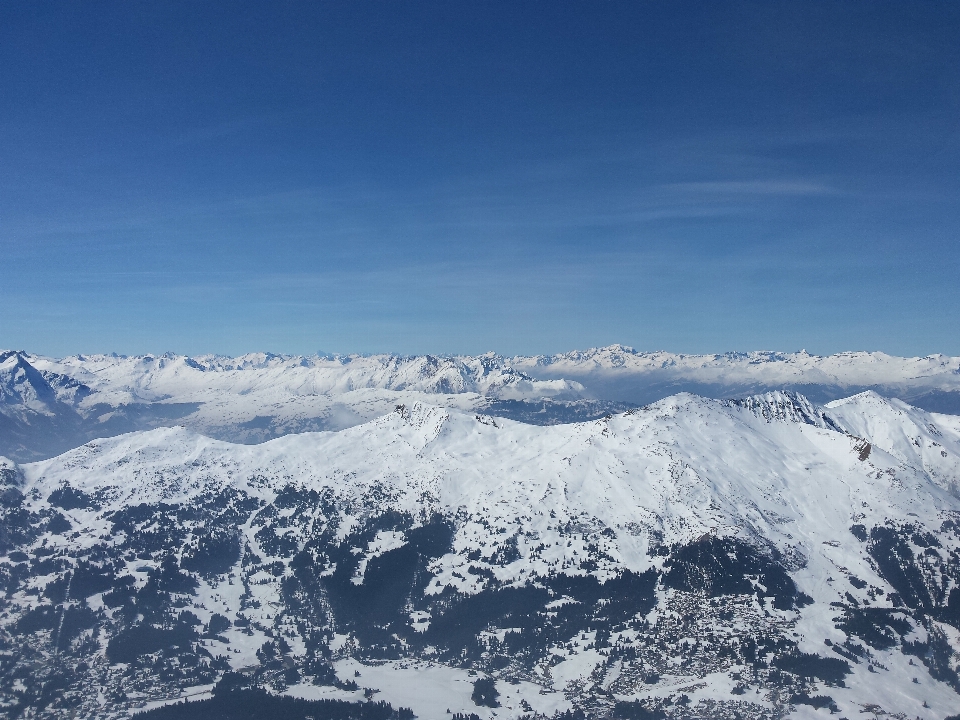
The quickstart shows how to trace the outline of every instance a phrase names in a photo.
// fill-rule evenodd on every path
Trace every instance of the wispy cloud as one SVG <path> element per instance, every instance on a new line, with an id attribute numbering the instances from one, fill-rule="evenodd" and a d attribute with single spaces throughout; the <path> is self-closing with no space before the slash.
<path id="1" fill-rule="evenodd" d="M 819 196 L 844 194 L 839 189 L 823 183 L 800 180 L 755 180 L 745 181 L 737 180 L 673 183 L 662 185 L 664 189 L 690 193 L 737 195 Z"/>

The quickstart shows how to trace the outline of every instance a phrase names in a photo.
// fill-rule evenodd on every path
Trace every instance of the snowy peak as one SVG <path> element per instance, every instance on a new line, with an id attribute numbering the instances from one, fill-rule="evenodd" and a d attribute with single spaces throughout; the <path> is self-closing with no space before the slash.
<path id="1" fill-rule="evenodd" d="M 960 493 L 960 417 L 925 412 L 900 400 L 884 398 L 871 390 L 829 403 L 825 406 L 826 415 L 849 434 L 868 439 L 874 445 L 906 464 L 922 468 L 939 484 L 955 493 Z"/>
<path id="2" fill-rule="evenodd" d="M 23 353 L 15 351 L 0 352 L 0 408 L 13 412 L 25 410 L 49 415 L 54 414 L 58 399 L 55 391 L 42 373 L 29 363 Z"/>
<path id="3" fill-rule="evenodd" d="M 239 479 L 234 477 L 235 460 L 225 461 L 225 455 L 234 447 L 241 456 L 246 446 L 235 446 L 208 438 L 181 427 L 175 426 L 128 434 L 90 442 L 56 458 L 28 466 L 37 469 L 48 478 L 49 492 L 62 485 L 69 484 L 83 492 L 119 507 L 133 506 L 145 502 L 180 502 L 199 498 L 232 485 Z M 215 457 L 222 459 L 217 472 L 211 472 Z"/>
<path id="4" fill-rule="evenodd" d="M 840 429 L 822 409 L 812 403 L 805 397 L 799 393 L 787 391 L 776 391 L 725 401 L 730 406 L 749 411 L 769 422 L 777 421 L 782 422 L 804 423 L 818 427 L 838 430 Z"/>
<path id="5" fill-rule="evenodd" d="M 82 420 L 72 403 L 86 393 L 87 389 L 81 384 L 68 377 L 38 370 L 22 352 L 0 352 L 0 453 L 21 461 L 50 456 L 76 446 L 85 439 L 80 429 Z"/>
<path id="6" fill-rule="evenodd" d="M 513 359 L 513 364 L 517 366 L 535 365 L 543 367 L 554 365 L 579 365 L 597 368 L 617 368 L 626 367 L 635 359 L 631 356 L 646 355 L 637 352 L 633 347 L 615 344 L 601 348 L 593 348 L 583 351 L 572 351 L 551 356 L 540 355 L 531 357 L 525 357 L 519 356 Z M 661 353 L 652 353 L 648 355 L 656 356 Z"/>
<path id="7" fill-rule="evenodd" d="M 25 353 L 15 351 L 0 352 L 0 412 L 5 407 L 12 412 L 26 410 L 51 415 L 61 410 L 58 405 L 76 406 L 91 392 L 89 387 L 69 376 L 45 370 L 40 370 L 30 363 Z"/>

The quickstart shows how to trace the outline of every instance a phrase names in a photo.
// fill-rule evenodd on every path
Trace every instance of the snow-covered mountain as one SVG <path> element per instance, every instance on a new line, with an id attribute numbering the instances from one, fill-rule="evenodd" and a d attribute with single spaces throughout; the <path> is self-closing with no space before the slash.
<path id="1" fill-rule="evenodd" d="M 408 391 L 436 395 L 472 394 L 508 400 L 550 399 L 579 399 L 582 387 L 562 380 L 535 381 L 508 365 L 501 357 L 491 354 L 474 357 L 453 357 L 377 355 L 371 356 L 284 356 L 265 353 L 254 353 L 234 358 L 211 356 L 190 357 L 174 355 L 128 357 L 112 355 L 93 355 L 69 357 L 58 361 L 37 357 L 30 358 L 35 367 L 76 378 L 99 394 L 99 401 L 115 405 L 159 401 L 171 398 L 186 402 L 195 397 L 204 402 L 210 395 L 266 396 L 260 402 L 282 401 L 291 396 L 341 395 L 362 390 Z"/>
<path id="2" fill-rule="evenodd" d="M 0 395 L 0 419 L 10 430 L 0 435 L 0 452 L 23 461 L 49 457 L 88 440 L 138 430 L 180 424 L 210 436 L 242 442 L 257 442 L 291 433 L 349 427 L 390 412 L 397 405 L 421 401 L 471 411 L 490 411 L 534 422 L 546 423 L 596 417 L 626 405 L 590 402 L 579 383 L 560 380 L 537 381 L 510 367 L 498 356 L 440 358 L 431 356 L 403 357 L 393 355 L 300 357 L 256 353 L 234 358 L 219 357 L 87 355 L 53 359 L 11 352 L 0 355 L 0 394 L 8 384 L 13 390 Z"/>
<path id="3" fill-rule="evenodd" d="M 510 360 L 511 366 L 533 377 L 547 379 L 560 377 L 583 384 L 597 398 L 645 404 L 681 390 L 719 398 L 783 389 L 798 391 L 817 402 L 826 402 L 866 390 L 873 390 L 886 397 L 896 397 L 932 411 L 960 413 L 960 358 L 938 354 L 925 357 L 903 358 L 876 352 L 850 352 L 827 356 L 812 355 L 806 352 L 756 352 L 692 355 L 663 352 L 639 352 L 622 344 L 548 356 L 517 357 Z"/>
<path id="4" fill-rule="evenodd" d="M 960 418 L 929 413 L 869 392 L 821 407 L 794 393 L 773 393 L 728 402 L 684 394 L 591 422 L 542 427 L 428 404 L 402 405 L 382 417 L 341 431 L 290 435 L 257 445 L 229 444 L 175 426 L 95 441 L 46 461 L 0 467 L 3 509 L 0 701 L 10 708 L 28 706 L 43 716 L 117 717 L 180 697 L 257 685 L 293 697 L 384 700 L 429 719 L 460 713 L 506 718 L 578 711 L 600 718 L 766 718 L 869 714 L 940 720 L 960 709 L 960 504 L 956 483 L 960 459 Z"/>
<path id="5" fill-rule="evenodd" d="M 924 358 L 899 358 L 877 353 L 847 353 L 826 357 L 797 353 L 736 353 L 700 356 L 640 352 L 618 345 L 552 356 L 504 358 L 494 354 L 454 357 L 377 355 L 371 356 L 286 356 L 258 353 L 238 357 L 161 355 L 147 356 L 87 355 L 56 359 L 14 352 L 0 353 L 0 452 L 23 462 L 50 457 L 90 439 L 178 424 L 215 438 L 251 444 L 297 432 L 342 429 L 390 413 L 396 405 L 420 402 L 541 424 L 590 420 L 649 403 L 678 392 L 693 392 L 708 397 L 727 398 L 778 390 L 795 390 L 818 402 L 827 402 L 869 389 L 931 411 L 960 413 L 960 359 L 937 355 Z"/>
<path id="6" fill-rule="evenodd" d="M 69 377 L 53 373 L 44 373 L 32 365 L 21 352 L 0 352 L 0 453 L 19 459 L 32 459 L 61 453 L 84 442 L 88 437 L 83 428 L 85 421 L 76 408 L 88 392 L 86 387 Z"/>

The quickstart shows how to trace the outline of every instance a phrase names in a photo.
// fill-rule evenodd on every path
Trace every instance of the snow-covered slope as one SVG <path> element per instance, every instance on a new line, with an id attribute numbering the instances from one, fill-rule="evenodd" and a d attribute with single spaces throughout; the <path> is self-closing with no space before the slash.
<path id="1" fill-rule="evenodd" d="M 429 717 L 439 707 L 498 718 L 578 708 L 601 717 L 734 717 L 812 716 L 831 707 L 850 717 L 872 703 L 884 712 L 940 720 L 960 706 L 960 501 L 953 493 L 960 441 L 956 418 L 937 417 L 935 429 L 922 411 L 864 394 L 824 410 L 793 394 L 772 393 L 732 403 L 681 393 L 641 409 L 587 423 L 543 427 L 418 403 L 343 431 L 292 435 L 251 447 L 213 440 L 182 428 L 165 428 L 92 442 L 56 458 L 15 468 L 7 502 L 2 571 L 8 595 L 1 620 L 12 668 L 41 667 L 58 651 L 84 713 L 130 712 L 147 698 L 177 697 L 188 686 L 209 686 L 226 668 L 245 669 L 246 681 L 304 697 L 362 697 L 352 682 L 381 689 L 377 696 Z M 489 675 L 501 693 L 499 709 L 480 707 L 457 689 Z M 9 703 L 31 697 L 37 682 L 11 671 L 0 692 Z M 440 699 L 406 691 L 411 667 L 432 678 Z M 903 446 L 902 438 L 935 437 L 941 463 Z"/>
<path id="2" fill-rule="evenodd" d="M 957 484 L 960 480 L 960 446 L 958 432 L 960 418 L 956 416 L 925 412 L 896 399 L 887 399 L 869 391 L 851 397 L 828 403 L 824 413 L 851 434 L 870 439 L 871 443 L 906 464 L 921 468 L 937 482 L 960 496 Z"/>

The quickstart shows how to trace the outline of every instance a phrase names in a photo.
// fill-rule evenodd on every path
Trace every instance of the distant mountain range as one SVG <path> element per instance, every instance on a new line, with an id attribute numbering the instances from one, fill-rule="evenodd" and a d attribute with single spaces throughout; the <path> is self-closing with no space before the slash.
<path id="1" fill-rule="evenodd" d="M 182 425 L 213 437 L 242 442 L 257 442 L 291 433 L 346 428 L 382 415 L 400 404 L 427 400 L 445 406 L 470 410 L 481 409 L 536 422 L 552 422 L 601 416 L 619 404 L 588 400 L 581 385 L 561 380 L 538 381 L 510 367 L 502 358 L 493 355 L 463 358 L 376 356 L 300 357 L 254 354 L 233 358 L 214 357 L 89 355 L 54 360 L 18 352 L 3 352 L 0 361 L 0 453 L 22 461 L 50 457 L 92 439 L 157 427 Z"/>
<path id="2" fill-rule="evenodd" d="M 229 444 L 177 426 L 93 441 L 49 460 L 23 464 L 0 459 L 0 703 L 11 716 L 109 718 L 153 708 L 153 718 L 202 717 L 228 698 L 386 701 L 329 717 L 457 718 L 763 719 L 867 716 L 943 720 L 960 706 L 960 417 L 928 412 L 870 391 L 821 405 L 798 394 L 779 391 L 721 401 L 684 393 L 588 422 L 543 427 L 435 404 L 401 403 L 376 419 L 336 432 L 293 434 L 256 445 Z M 63 405 L 77 410 L 192 401 L 197 414 L 223 392 L 223 408 L 278 387 L 275 398 L 420 393 L 443 400 L 467 393 L 486 400 L 512 392 L 517 402 L 540 402 L 583 391 L 571 382 L 535 380 L 500 359 L 299 359 L 77 358 L 59 362 L 8 355 L 15 382 L 5 387 L 4 403 L 41 416 Z"/>
<path id="3" fill-rule="evenodd" d="M 676 392 L 692 392 L 707 397 L 733 397 L 779 389 L 800 392 L 815 402 L 827 402 L 871 389 L 884 397 L 895 397 L 932 412 L 960 413 L 960 358 L 940 354 L 914 358 L 904 358 L 877 352 L 850 352 L 827 356 L 812 355 L 806 352 L 750 352 L 707 355 L 691 355 L 661 352 L 639 352 L 626 346 L 614 345 L 609 347 L 564 353 L 551 356 L 515 357 L 509 361 L 510 366 L 540 380 L 562 377 L 583 384 L 592 398 L 614 400 L 644 405 Z"/>
<path id="4" fill-rule="evenodd" d="M 426 403 L 544 425 L 589 420 L 647 404 L 679 392 L 692 392 L 705 397 L 726 398 L 778 390 L 797 391 L 820 403 L 868 390 L 935 412 L 960 413 L 960 358 L 939 355 L 922 358 L 900 358 L 878 353 L 847 353 L 825 357 L 801 353 L 734 353 L 719 355 L 641 353 L 620 345 L 548 356 L 505 358 L 491 353 L 475 357 L 395 356 L 287 356 L 256 353 L 238 357 L 165 355 L 151 356 L 88 355 L 54 359 L 13 351 L 0 352 L 0 453 L 22 462 L 50 457 L 95 438 L 178 424 L 215 438 L 250 444 L 297 432 L 343 429 L 383 415 L 399 404 Z"/>

